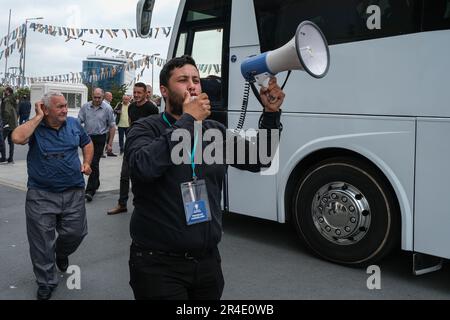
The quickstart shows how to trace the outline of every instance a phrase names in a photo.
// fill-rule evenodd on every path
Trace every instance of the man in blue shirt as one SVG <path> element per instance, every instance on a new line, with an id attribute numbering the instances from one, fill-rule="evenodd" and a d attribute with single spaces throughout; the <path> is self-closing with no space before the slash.
<path id="1" fill-rule="evenodd" d="M 92 172 L 90 166 L 93 156 L 93 143 L 76 118 L 67 117 L 67 103 L 63 95 L 58 92 L 51 92 L 44 95 L 42 101 L 36 103 L 36 116 L 15 129 L 12 135 L 13 142 L 17 144 L 29 144 L 29 150 L 27 158 L 28 180 L 28 190 L 26 198 L 26 208 L 27 234 L 30 247 L 30 255 L 38 285 L 37 298 L 41 300 L 46 300 L 50 298 L 53 290 L 58 284 L 58 276 L 55 266 L 55 261 L 59 271 L 65 272 L 69 266 L 68 256 L 76 250 L 87 233 L 84 186 L 85 186 L 83 174 L 88 175 Z M 82 148 L 83 156 L 83 163 L 81 164 L 77 149 Z M 57 239 L 54 231 L 58 233 Z"/>

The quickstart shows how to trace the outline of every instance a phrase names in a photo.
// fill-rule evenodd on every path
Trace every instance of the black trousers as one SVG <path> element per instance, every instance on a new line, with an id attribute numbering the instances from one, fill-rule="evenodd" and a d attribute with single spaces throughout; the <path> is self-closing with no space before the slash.
<path id="1" fill-rule="evenodd" d="M 120 154 L 124 152 L 125 143 L 125 139 L 128 131 L 128 128 L 120 127 L 118 127 L 119 139 Z"/>
<path id="2" fill-rule="evenodd" d="M 224 286 L 224 281 L 221 266 L 221 261 L 218 249 L 216 249 L 210 254 L 202 258 L 194 258 L 179 256 L 172 256 L 165 254 L 161 254 L 154 251 L 144 250 L 132 244 L 130 251 L 129 270 L 130 268 L 130 283 L 136 300 L 218 300 L 221 298 Z"/>
<path id="3" fill-rule="evenodd" d="M 13 161 L 14 153 L 14 144 L 12 140 L 12 132 L 14 131 L 8 128 L 4 128 L 6 129 L 3 129 L 3 137 L 4 141 L 7 140 L 9 145 L 9 155 L 8 159 L 9 161 Z M 3 151 L 5 155 L 6 157 L 6 152 L 7 151 Z M 6 148 L 4 149 L 6 150 Z"/>
<path id="4" fill-rule="evenodd" d="M 130 182 L 129 171 L 129 167 L 127 162 L 125 158 L 123 158 L 122 163 L 120 178 L 120 197 L 118 203 L 123 206 L 126 206 L 128 201 L 129 195 Z"/>
<path id="5" fill-rule="evenodd" d="M 92 172 L 88 179 L 88 183 L 86 189 L 86 193 L 94 195 L 100 186 L 100 176 L 99 163 L 105 147 L 106 141 L 106 134 L 104 135 L 94 135 L 90 136 L 94 146 L 94 154 L 93 159 L 91 165 Z"/>
<path id="6" fill-rule="evenodd" d="M 0 121 L 0 159 L 6 159 L 5 142 L 4 143 L 3 132 L 3 127 L 1 119 Z"/>

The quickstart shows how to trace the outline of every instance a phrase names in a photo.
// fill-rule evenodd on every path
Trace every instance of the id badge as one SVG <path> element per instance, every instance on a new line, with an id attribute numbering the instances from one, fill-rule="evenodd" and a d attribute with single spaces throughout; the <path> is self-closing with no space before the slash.
<path id="1" fill-rule="evenodd" d="M 184 206 L 186 218 L 186 222 L 188 226 L 209 221 L 211 221 L 211 216 L 209 203 L 205 180 L 194 180 L 194 181 L 183 183 L 181 185 L 181 190 Z"/>

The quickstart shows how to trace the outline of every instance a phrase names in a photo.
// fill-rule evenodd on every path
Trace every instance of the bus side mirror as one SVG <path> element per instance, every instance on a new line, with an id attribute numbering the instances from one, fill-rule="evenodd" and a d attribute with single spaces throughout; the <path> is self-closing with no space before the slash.
<path id="1" fill-rule="evenodd" d="M 149 36 L 151 28 L 151 23 L 152 13 L 154 6 L 155 0 L 139 0 L 137 7 L 136 14 L 137 28 L 137 32 L 140 37 L 145 38 Z"/>

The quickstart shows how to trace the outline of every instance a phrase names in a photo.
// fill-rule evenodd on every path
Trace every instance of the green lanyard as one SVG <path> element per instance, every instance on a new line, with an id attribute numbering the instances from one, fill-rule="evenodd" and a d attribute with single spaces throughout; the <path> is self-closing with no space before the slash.
<path id="1" fill-rule="evenodd" d="M 193 179 L 196 180 L 197 178 L 195 171 L 196 164 L 195 163 L 195 155 L 198 143 L 198 132 L 196 131 L 195 130 L 194 141 L 195 139 L 194 144 L 191 155 L 190 156 L 191 165 L 193 173 Z M 168 126 L 172 128 L 173 127 L 172 125 L 167 118 L 165 111 L 162 116 L 164 121 L 168 124 Z"/>

